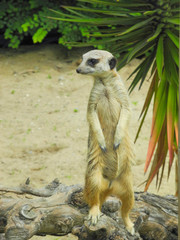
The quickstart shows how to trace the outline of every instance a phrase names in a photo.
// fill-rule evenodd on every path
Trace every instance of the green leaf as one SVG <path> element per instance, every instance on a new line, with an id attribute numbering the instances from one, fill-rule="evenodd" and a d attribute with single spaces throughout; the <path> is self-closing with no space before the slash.
<path id="1" fill-rule="evenodd" d="M 154 116 L 155 120 L 154 126 L 152 126 L 153 128 L 152 134 L 150 138 L 148 149 L 145 166 L 144 171 L 146 172 L 150 163 L 152 157 L 161 131 L 165 117 L 166 111 L 166 91 L 164 91 L 161 97 L 161 101 L 158 100 L 156 103 L 157 106 L 158 104 L 156 115 Z M 153 115 L 155 114 L 154 112 Z"/>
<path id="2" fill-rule="evenodd" d="M 132 59 L 135 54 L 147 45 L 147 42 L 143 40 L 138 43 L 137 44 L 129 53 L 128 59 L 127 62 L 128 62 Z"/>
<path id="3" fill-rule="evenodd" d="M 178 67 L 179 67 L 179 57 L 178 50 L 174 44 L 170 39 L 166 40 L 168 41 L 169 50 L 173 59 Z"/>
<path id="4" fill-rule="evenodd" d="M 140 117 L 140 119 L 142 115 L 146 108 L 149 108 L 150 103 L 153 95 L 155 92 L 155 87 L 159 80 L 159 79 L 157 75 L 157 71 L 156 69 L 150 85 L 149 88 L 148 93 L 147 93 L 145 101 L 141 112 Z"/>
<path id="5" fill-rule="evenodd" d="M 155 18 L 153 15 L 153 17 L 146 19 L 148 20 L 142 21 L 134 25 L 122 33 L 120 34 L 122 35 L 126 34 L 139 28 L 142 28 L 143 26 L 147 26 L 147 24 L 151 24 L 149 22 L 153 20 Z"/>
<path id="6" fill-rule="evenodd" d="M 139 71 L 134 79 L 131 84 L 129 88 L 130 94 L 136 86 L 141 79 L 141 82 L 139 88 L 140 89 L 151 66 L 154 60 L 155 52 L 155 51 L 153 52 L 146 58 L 145 59 L 134 71 L 130 76 L 131 78 L 132 74 L 133 74 L 139 70 Z"/>
<path id="7" fill-rule="evenodd" d="M 130 92 L 131 93 L 138 83 L 142 77 L 143 73 L 143 68 L 141 68 L 138 72 L 133 81 L 129 87 L 128 89 Z"/>
<path id="8" fill-rule="evenodd" d="M 33 36 L 33 41 L 34 43 L 41 42 L 42 42 L 43 38 L 44 39 L 48 32 L 42 28 L 39 28 Z"/>
<path id="9" fill-rule="evenodd" d="M 127 62 L 129 62 L 132 58 L 137 57 L 138 53 L 142 50 L 145 50 L 146 52 L 146 49 L 151 48 L 154 43 L 155 42 L 151 42 L 149 43 L 145 40 L 147 39 L 143 39 L 143 40 L 138 42 L 129 53 L 129 54 Z"/>
<path id="10" fill-rule="evenodd" d="M 140 119 L 143 113 L 144 113 L 143 117 L 140 123 L 136 136 L 134 141 L 135 143 L 137 139 L 141 130 L 143 124 L 147 113 L 152 99 L 154 92 L 155 88 L 155 84 L 157 80 L 157 71 L 156 71 L 153 78 L 148 91 L 143 107 L 141 112 L 140 117 Z"/>
<path id="11" fill-rule="evenodd" d="M 172 5 L 177 4 L 179 5 L 179 0 L 171 0 L 171 3 Z"/>
<path id="12" fill-rule="evenodd" d="M 67 6 L 63 6 L 63 8 L 64 8 L 74 14 L 66 14 L 62 12 L 56 11 L 52 9 L 48 9 L 51 11 L 61 16 L 61 17 L 49 16 L 48 18 L 55 19 L 55 20 L 70 21 L 71 23 L 70 19 L 75 19 L 77 20 L 72 20 L 72 22 L 86 22 L 93 25 L 97 18 L 97 25 L 101 23 L 99 22 L 102 18 L 101 24 L 103 20 L 104 25 L 108 25 L 113 23 L 115 26 L 115 21 L 116 23 L 116 25 L 118 25 L 120 20 L 122 26 L 123 25 L 128 25 L 133 24 L 144 19 L 144 16 L 140 16 L 136 17 L 130 16 L 126 14 L 122 15 L 121 13 L 121 17 L 118 15 L 116 15 L 120 17 L 116 17 L 112 18 L 108 17 L 105 18 L 103 15 L 103 17 L 100 15 L 96 15 L 99 16 L 92 19 L 90 16 L 81 14 L 77 11 L 73 11 L 72 9 L 80 9 L 84 11 L 89 10 L 89 12 L 97 12 L 93 8 L 88 10 L 84 8 L 80 8 Z M 109 11 L 109 15 L 114 16 L 116 16 L 110 12 Z M 81 16 L 80 17 L 80 18 L 76 16 L 77 15 Z M 62 17 L 68 17 L 66 18 L 60 18 Z M 99 11 L 101 10 L 96 10 Z"/>
<path id="13" fill-rule="evenodd" d="M 78 16 L 79 17 L 85 18 L 89 17 L 79 12 L 75 11 L 69 7 L 70 8 L 67 8 L 68 11 L 73 14 Z M 73 16 L 73 15 L 72 14 L 72 16 Z"/>
<path id="14" fill-rule="evenodd" d="M 138 65 L 138 66 L 129 76 L 127 80 L 129 80 L 139 69 L 143 66 L 144 62 L 146 59 L 142 62 L 142 63 Z"/>
<path id="15" fill-rule="evenodd" d="M 176 8 L 170 10 L 173 12 L 180 12 L 180 7 Z"/>
<path id="16" fill-rule="evenodd" d="M 167 153 L 167 144 L 166 127 L 166 122 L 164 121 L 162 129 L 160 135 L 158 143 L 158 145 L 152 165 L 148 178 L 144 191 L 148 191 L 147 190 L 150 184 L 155 176 L 155 175 L 159 173 L 159 170 L 161 166 L 165 161 Z"/>
<path id="17" fill-rule="evenodd" d="M 92 25 L 97 25 L 101 26 L 105 25 L 109 25 L 113 24 L 114 25 L 118 25 L 119 23 L 119 18 L 114 18 L 116 17 L 112 18 L 76 18 L 72 19 L 66 18 L 50 17 L 50 16 L 47 18 L 61 21 L 71 22 L 82 23 L 88 23 Z"/>
<path id="18" fill-rule="evenodd" d="M 111 38 L 99 40 L 86 42 L 65 42 L 65 43 L 75 47 L 85 47 L 89 46 L 102 45 L 100 44 L 104 45 L 103 44 L 117 41 L 120 37 L 113 37 L 115 38 Z"/>
<path id="19" fill-rule="evenodd" d="M 162 73 L 164 62 L 164 57 L 163 42 L 163 37 L 162 35 L 159 39 L 157 46 L 156 59 L 158 74 L 160 78 L 162 77 Z"/>
<path id="20" fill-rule="evenodd" d="M 22 28 L 24 32 L 27 32 L 29 27 L 30 27 L 30 23 L 29 22 L 25 22 L 25 23 L 21 25 Z"/>
<path id="21" fill-rule="evenodd" d="M 169 158 L 169 164 L 171 168 L 172 164 L 174 156 L 174 151 L 173 147 L 174 141 L 174 125 L 176 114 L 176 88 L 171 84 L 170 83 L 168 91 L 167 108 L 167 134 L 168 140 Z"/>
<path id="22" fill-rule="evenodd" d="M 135 144 L 139 136 L 139 134 L 143 125 L 144 121 L 148 111 L 148 109 L 147 107 L 144 113 L 143 118 L 142 118 L 137 132 L 135 138 L 134 142 Z"/>
<path id="23" fill-rule="evenodd" d="M 151 71 L 150 77 L 149 80 L 155 72 L 157 68 L 156 60 L 154 60 L 153 65 Z"/>
<path id="24" fill-rule="evenodd" d="M 176 87 L 178 87 L 179 82 L 178 79 L 178 73 L 177 68 L 175 62 L 172 57 L 170 51 L 168 43 L 168 41 L 165 41 L 164 55 L 164 59 L 165 69 L 167 76 L 167 80 L 168 80 L 170 84 L 172 84 Z"/>
<path id="25" fill-rule="evenodd" d="M 122 10 L 124 9 L 116 11 L 106 10 L 102 10 L 91 8 L 78 7 L 70 6 L 61 6 L 64 8 L 68 10 L 71 9 L 82 11 L 89 12 L 97 13 L 101 13 L 106 15 L 117 16 L 127 16 L 127 11 Z M 129 11 L 128 14 L 130 13 Z"/>
<path id="26" fill-rule="evenodd" d="M 122 67 L 126 65 L 127 61 L 128 53 L 126 53 L 121 61 L 119 61 L 119 63 L 117 65 L 117 69 L 121 69 Z"/>
<path id="27" fill-rule="evenodd" d="M 167 29 L 165 32 L 166 32 L 169 37 L 174 43 L 177 47 L 178 49 L 179 47 L 179 38 L 173 33 L 171 33 L 173 32 Z"/>
<path id="28" fill-rule="evenodd" d="M 147 53 L 149 55 L 151 51 L 153 51 L 155 43 L 156 44 L 153 40 L 152 42 L 149 42 L 148 44 L 135 54 L 133 58 L 136 58 L 143 55 Z"/>
<path id="29" fill-rule="evenodd" d="M 122 2 L 113 2 L 97 0 L 79 0 L 79 2 L 95 3 L 104 5 L 108 5 L 109 7 L 109 5 L 114 6 L 128 8 L 126 9 L 131 8 L 136 8 L 144 6 L 147 7 L 153 7 L 153 5 L 149 3 L 145 2 L 147 3 L 137 3 L 127 2 L 129 3 L 125 2 L 121 1 Z"/>
<path id="30" fill-rule="evenodd" d="M 159 102 L 161 102 L 162 97 L 164 92 L 165 92 L 167 84 L 167 76 L 165 71 L 163 71 L 162 79 L 157 78 L 155 82 L 155 90 L 154 94 L 155 93 L 154 99 L 153 116 L 152 121 L 151 134 L 151 136 L 153 132 L 156 119 L 158 107 L 159 107 Z"/>
<path id="31" fill-rule="evenodd" d="M 125 46 L 120 40 L 119 43 L 117 41 L 115 46 L 115 44 L 113 45 L 112 46 L 112 51 L 116 53 L 119 52 L 117 53 L 121 53 L 126 54 L 124 53 L 128 54 L 129 53 L 127 53 L 130 48 L 134 47 L 134 44 L 130 43 L 127 43 Z"/>
<path id="32" fill-rule="evenodd" d="M 157 27 L 155 32 L 152 37 L 151 37 L 146 41 L 149 42 L 153 40 L 158 37 L 160 33 L 161 33 L 163 28 L 165 24 L 159 24 L 158 27 Z"/>
<path id="33" fill-rule="evenodd" d="M 156 14 L 156 12 L 160 11 L 158 9 L 154 9 L 156 10 L 146 11 L 142 14 L 146 16 L 147 15 L 148 16 Z"/>
<path id="34" fill-rule="evenodd" d="M 180 25 L 180 21 L 179 18 L 167 18 L 166 20 L 167 22 L 175 24 Z"/>
<path id="35" fill-rule="evenodd" d="M 60 11 L 60 12 L 53 9 L 49 9 L 50 11 L 55 13 L 56 14 L 61 16 L 62 17 L 66 17 L 70 19 L 75 19 L 80 18 L 76 16 L 71 14 L 66 14 Z M 47 18 L 57 20 L 59 20 L 59 18 L 54 16 L 47 16 Z M 88 16 L 85 17 L 88 18 Z"/>
<path id="36" fill-rule="evenodd" d="M 156 187 L 158 183 L 159 169 L 161 165 L 161 163 L 164 159 L 165 158 L 161 159 L 162 154 L 161 152 L 163 148 L 164 144 L 164 136 L 166 133 L 166 124 L 165 120 L 160 134 L 160 136 L 158 141 L 158 145 L 155 153 L 154 160 L 153 158 L 151 169 L 149 174 L 148 179 L 146 186 L 146 190 L 147 189 L 147 185 L 149 185 L 151 181 L 152 181 L 156 174 L 157 177 L 157 180 L 156 185 Z"/>
<path id="37" fill-rule="evenodd" d="M 150 56 L 144 60 L 140 65 L 139 71 L 138 72 L 134 79 L 129 87 L 129 89 L 128 89 L 130 92 L 131 93 L 136 86 L 140 80 L 142 78 L 147 74 L 146 65 L 148 64 L 149 60 L 149 58 L 152 56 Z"/>
<path id="38" fill-rule="evenodd" d="M 144 36 L 150 35 L 151 31 L 151 26 L 147 26 L 142 28 L 135 30 L 137 31 L 130 32 L 124 35 L 121 35 L 122 34 L 118 32 L 118 36 L 119 34 L 122 40 L 124 40 L 125 42 L 129 42 L 133 41 L 131 42 L 139 41 L 140 39 L 147 38 Z"/>
<path id="39" fill-rule="evenodd" d="M 162 163 L 162 169 L 160 178 L 159 182 L 158 191 L 159 191 L 162 181 L 164 171 L 165 165 L 166 160 L 165 162 L 166 158 L 164 158 L 164 161 Z M 165 153 L 165 155 L 167 155 L 168 148 L 166 146 L 164 151 Z M 167 140 L 167 136 L 165 136 L 165 141 L 167 141 L 166 138 Z M 167 145 L 167 144 L 166 143 L 166 145 Z"/>
<path id="40" fill-rule="evenodd" d="M 139 89 L 140 90 L 143 83 L 147 75 L 152 64 L 154 60 L 155 55 L 155 51 L 153 51 L 149 56 L 147 59 L 147 62 L 144 69 L 142 77 L 140 84 Z"/>
<path id="41" fill-rule="evenodd" d="M 88 32 L 88 36 L 95 37 L 101 37 L 102 38 L 107 37 L 118 36 L 118 32 L 111 33 L 107 34 L 109 33 L 103 34 L 99 32 L 100 33 L 91 33 L 93 34 L 89 33 Z"/>

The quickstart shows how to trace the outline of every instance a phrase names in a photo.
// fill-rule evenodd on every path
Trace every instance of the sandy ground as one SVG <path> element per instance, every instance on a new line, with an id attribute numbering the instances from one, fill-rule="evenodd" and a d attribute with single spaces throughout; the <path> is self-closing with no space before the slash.
<path id="1" fill-rule="evenodd" d="M 67 58 L 65 49 L 57 45 L 41 45 L 39 46 L 21 47 L 17 50 L 5 49 L 0 49 L 0 130 L 1 134 L 0 141 L 0 184 L 6 186 L 16 186 L 24 182 L 29 176 L 32 184 L 36 187 L 42 186 L 57 178 L 62 182 L 68 185 L 73 184 L 83 184 L 86 165 L 86 160 L 88 127 L 86 119 L 86 111 L 89 94 L 93 82 L 91 77 L 86 77 L 76 74 L 75 70 L 77 61 L 86 50 L 84 49 L 73 50 Z M 139 186 L 146 178 L 143 172 L 150 132 L 152 112 L 149 112 L 139 138 L 135 145 L 136 159 L 136 163 L 133 167 L 134 181 L 134 187 L 135 191 L 143 191 L 144 185 Z M 140 92 L 137 88 L 130 96 L 132 107 L 131 135 L 134 140 L 134 138 L 139 124 L 138 120 L 149 84 L 147 79 Z M 174 168 L 167 183 L 167 176 L 167 169 L 166 169 L 162 185 L 158 194 L 164 195 L 169 194 L 174 194 Z M 130 84 L 131 80 L 125 81 L 128 76 L 137 65 L 140 60 L 134 60 L 120 71 L 120 75 L 124 80 L 127 89 Z M 33 237 L 32 239 L 54 240 L 77 239 L 71 235 L 64 237 Z M 157 193 L 154 180 L 149 189 L 150 192 Z"/>

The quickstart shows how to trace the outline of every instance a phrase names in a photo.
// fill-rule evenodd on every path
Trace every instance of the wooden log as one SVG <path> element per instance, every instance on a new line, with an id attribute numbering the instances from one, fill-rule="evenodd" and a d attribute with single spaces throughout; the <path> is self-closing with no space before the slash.
<path id="1" fill-rule="evenodd" d="M 96 226 L 92 226 L 86 218 L 88 211 L 88 207 L 84 201 L 83 196 L 83 189 L 81 185 L 66 186 L 55 179 L 53 182 L 41 189 L 35 189 L 30 186 L 29 180 L 23 185 L 16 188 L 8 188 L 0 186 L 0 240 L 22 240 L 29 239 L 35 235 L 39 235 L 43 236 L 48 235 L 62 236 L 71 233 L 77 236 L 81 240 L 138 240 L 142 239 L 149 240 L 157 239 L 166 240 L 178 240 L 178 202 L 176 197 L 172 196 L 168 196 L 164 197 L 153 194 L 141 192 L 135 192 L 135 205 L 130 216 L 134 223 L 136 232 L 134 236 L 130 235 L 126 230 L 119 214 L 121 204 L 118 199 L 111 197 L 105 202 L 102 208 L 102 215 Z"/>

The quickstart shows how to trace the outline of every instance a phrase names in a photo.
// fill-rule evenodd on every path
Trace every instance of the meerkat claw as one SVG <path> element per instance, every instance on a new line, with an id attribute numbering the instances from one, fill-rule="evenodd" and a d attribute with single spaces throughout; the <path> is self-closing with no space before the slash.
<path id="1" fill-rule="evenodd" d="M 89 214 L 87 217 L 88 222 L 90 219 L 91 221 L 92 216 Z"/>
<path id="2" fill-rule="evenodd" d="M 91 223 L 94 227 L 98 222 L 98 221 L 101 216 L 101 214 L 99 214 L 95 216 L 91 216 L 90 221 L 91 219 Z"/>
<path id="3" fill-rule="evenodd" d="M 100 211 L 98 206 L 93 206 L 95 207 L 91 208 L 88 216 L 88 220 L 90 221 L 90 225 L 96 226 L 94 225 L 96 225 L 98 221 L 101 216 L 101 211 Z"/>
<path id="4" fill-rule="evenodd" d="M 114 143 L 114 147 L 113 145 L 114 150 L 118 149 L 118 148 L 120 144 L 120 142 L 118 143 Z"/>
<path id="5" fill-rule="evenodd" d="M 92 217 L 91 222 L 94 227 L 97 223 L 98 221 L 98 216 L 94 216 L 96 217 Z"/>
<path id="6" fill-rule="evenodd" d="M 100 145 L 101 150 L 105 153 L 107 150 L 105 146 L 102 146 Z"/>

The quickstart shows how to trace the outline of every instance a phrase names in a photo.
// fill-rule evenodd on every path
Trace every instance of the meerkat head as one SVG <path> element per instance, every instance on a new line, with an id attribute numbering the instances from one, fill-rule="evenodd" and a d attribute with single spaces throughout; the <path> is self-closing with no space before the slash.
<path id="1" fill-rule="evenodd" d="M 81 64 L 80 64 L 78 68 L 76 69 L 77 73 L 84 74 L 89 74 L 95 76 L 99 76 L 111 71 L 116 68 L 116 60 L 112 54 L 110 52 L 102 50 L 92 50 L 83 55 Z"/>

